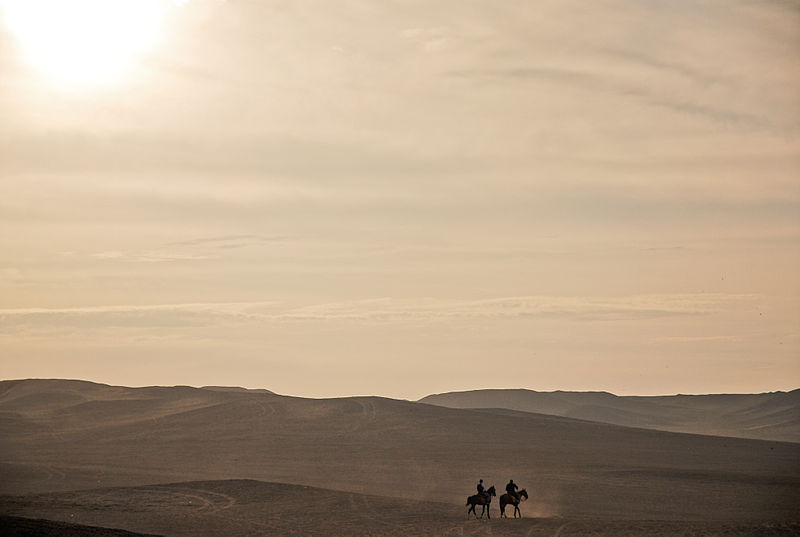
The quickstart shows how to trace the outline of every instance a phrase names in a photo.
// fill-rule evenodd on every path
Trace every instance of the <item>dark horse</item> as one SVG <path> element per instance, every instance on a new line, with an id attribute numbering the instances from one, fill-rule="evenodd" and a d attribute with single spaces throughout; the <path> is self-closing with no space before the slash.
<path id="1" fill-rule="evenodd" d="M 519 517 L 522 518 L 521 512 L 519 508 L 519 504 L 523 496 L 526 501 L 528 499 L 528 495 L 527 490 L 523 489 L 518 492 L 520 500 L 515 496 L 511 495 L 507 493 L 502 495 L 499 500 L 500 504 L 501 517 L 505 517 L 505 507 L 508 505 L 514 505 L 514 518 L 517 518 L 517 514 L 519 513 Z"/>
<path id="2" fill-rule="evenodd" d="M 486 512 L 489 519 L 490 517 L 489 506 L 491 502 L 491 497 L 496 495 L 495 487 L 491 486 L 486 492 L 488 496 L 485 494 L 477 494 L 468 497 L 466 505 L 470 506 L 467 515 L 471 512 L 478 518 L 475 508 L 476 505 L 482 505 L 481 519 L 483 516 L 484 512 Z"/>

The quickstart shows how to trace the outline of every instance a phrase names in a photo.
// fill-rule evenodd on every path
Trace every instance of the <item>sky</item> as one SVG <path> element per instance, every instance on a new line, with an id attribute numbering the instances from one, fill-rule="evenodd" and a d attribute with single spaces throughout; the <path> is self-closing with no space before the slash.
<path id="1" fill-rule="evenodd" d="M 789 0 L 530 2 L 455 1 L 277 0 L 0 0 L 0 378 L 78 378 L 119 385 L 236 385 L 310 397 L 372 395 L 416 399 L 431 393 L 465 389 L 602 390 L 619 394 L 748 393 L 800 388 L 800 3 Z"/>

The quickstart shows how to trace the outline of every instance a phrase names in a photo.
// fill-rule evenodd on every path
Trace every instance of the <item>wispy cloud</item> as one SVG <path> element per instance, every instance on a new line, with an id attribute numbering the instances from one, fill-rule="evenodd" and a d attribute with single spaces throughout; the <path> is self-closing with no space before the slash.
<path id="1" fill-rule="evenodd" d="M 105 251 L 89 254 L 90 257 L 101 260 L 131 262 L 134 263 L 159 263 L 185 261 L 193 261 L 213 259 L 218 256 L 203 254 L 196 254 L 181 252 L 170 252 L 163 250 L 156 251 L 126 252 L 115 250 L 113 251 Z"/>
<path id="2" fill-rule="evenodd" d="M 377 300 L 315 305 L 284 312 L 277 317 L 284 319 L 303 320 L 346 319 L 377 320 L 441 320 L 476 319 L 563 318 L 577 320 L 634 320 L 673 316 L 710 314 L 745 301 L 753 301 L 756 297 L 749 295 L 650 295 L 614 298 L 537 296 L 509 297 L 472 301 L 411 300 L 375 299 Z"/>
<path id="3" fill-rule="evenodd" d="M 601 74 L 574 69 L 538 66 L 448 71 L 446 75 L 474 81 L 483 80 L 487 81 L 510 80 L 521 82 L 530 82 L 543 81 L 567 86 L 584 91 L 593 93 L 598 91 L 624 98 L 631 98 L 642 104 L 702 118 L 719 125 L 728 126 L 734 125 L 748 128 L 773 132 L 784 135 L 786 127 L 777 126 L 767 117 L 746 111 L 722 107 L 694 100 L 689 94 L 683 97 L 655 91 L 642 85 L 636 85 L 606 73 Z M 791 128 L 796 130 L 799 125 L 793 124 Z"/>
<path id="4" fill-rule="evenodd" d="M 0 310 L 0 332 L 12 336 L 16 333 L 27 333 L 60 328 L 95 330 L 111 328 L 129 328 L 168 329 L 178 327 L 199 327 L 218 326 L 230 321 L 263 318 L 263 315 L 249 313 L 250 310 L 265 311 L 278 306 L 278 302 L 263 301 L 242 303 L 195 303 L 98 306 L 66 308 L 25 308 Z"/>
<path id="5" fill-rule="evenodd" d="M 274 236 L 252 235 L 243 234 L 241 235 L 233 235 L 206 237 L 174 242 L 167 244 L 166 247 L 175 246 L 206 246 L 226 249 L 224 248 L 238 247 L 250 243 L 269 243 L 282 241 L 288 238 L 284 236 Z"/>
<path id="6" fill-rule="evenodd" d="M 70 323 L 75 319 L 91 319 L 102 327 L 109 320 L 114 324 L 132 321 L 140 325 L 148 315 L 153 315 L 154 325 L 162 322 L 166 313 L 182 322 L 200 323 L 205 317 L 207 321 L 227 319 L 252 322 L 267 321 L 374 321 L 379 322 L 428 321 L 447 321 L 493 319 L 497 320 L 534 318 L 569 319 L 579 321 L 627 321 L 646 320 L 665 317 L 707 315 L 758 302 L 759 297 L 755 295 L 730 295 L 682 294 L 620 297 L 583 297 L 527 296 L 465 301 L 430 299 L 398 299 L 386 298 L 317 304 L 298 307 L 275 301 L 171 304 L 48 309 L 42 308 L 8 309 L 0 310 L 0 324 Z"/>
<path id="7" fill-rule="evenodd" d="M 607 49 L 602 53 L 613 58 L 639 66 L 643 66 L 652 70 L 674 74 L 704 86 L 713 85 L 721 85 L 727 87 L 735 87 L 737 83 L 733 77 L 720 75 L 704 70 L 673 60 L 667 60 L 635 50 Z"/>
<path id="8" fill-rule="evenodd" d="M 281 242 L 287 240 L 286 236 L 268 236 L 248 234 L 203 237 L 181 241 L 175 241 L 149 250 L 133 251 L 110 250 L 91 253 L 89 257 L 100 260 L 151 263 L 210 260 L 220 258 L 223 251 L 250 247 Z"/>

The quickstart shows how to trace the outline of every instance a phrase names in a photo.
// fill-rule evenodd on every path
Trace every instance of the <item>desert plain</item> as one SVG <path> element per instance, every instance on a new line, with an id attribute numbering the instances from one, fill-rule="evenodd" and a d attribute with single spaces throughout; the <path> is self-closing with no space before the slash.
<path id="1" fill-rule="evenodd" d="M 337 536 L 466 535 L 531 536 L 606 535 L 795 535 L 800 533 L 800 443 L 781 440 L 705 435 L 629 426 L 505 408 L 450 408 L 427 403 L 374 397 L 312 399 L 283 396 L 264 390 L 184 386 L 132 388 L 66 380 L 21 380 L 0 382 L 0 416 L 4 432 L 0 449 L 0 510 L 4 535 L 160 535 L 167 536 L 330 535 Z M 738 404 L 704 412 L 706 424 L 717 420 L 749 427 L 747 435 L 756 435 L 755 416 L 763 425 L 763 437 L 785 437 L 799 424 L 797 391 L 737 397 Z M 502 491 L 510 478 L 528 491 L 529 499 L 520 504 L 522 518 L 501 518 L 497 496 L 486 518 L 467 518 L 466 497 L 474 493 L 478 478 Z M 701 407 L 715 407 L 708 395 L 682 399 L 654 398 L 644 406 L 660 405 L 660 419 L 682 424 Z M 597 417 L 609 412 L 598 400 L 626 404 L 609 395 L 554 392 L 548 397 L 594 404 Z"/>

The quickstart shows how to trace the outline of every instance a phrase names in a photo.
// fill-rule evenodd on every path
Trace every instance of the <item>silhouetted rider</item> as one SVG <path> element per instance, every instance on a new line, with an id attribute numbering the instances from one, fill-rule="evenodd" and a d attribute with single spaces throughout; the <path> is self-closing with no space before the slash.
<path id="1" fill-rule="evenodd" d="M 485 498 L 487 501 L 488 499 L 488 493 L 487 493 L 483 484 L 483 480 L 481 478 L 476 486 L 478 494 Z"/>
<path id="2" fill-rule="evenodd" d="M 517 491 L 519 487 L 513 481 L 513 479 L 511 479 L 505 488 L 507 493 L 515 498 L 519 501 L 520 497 Z"/>

